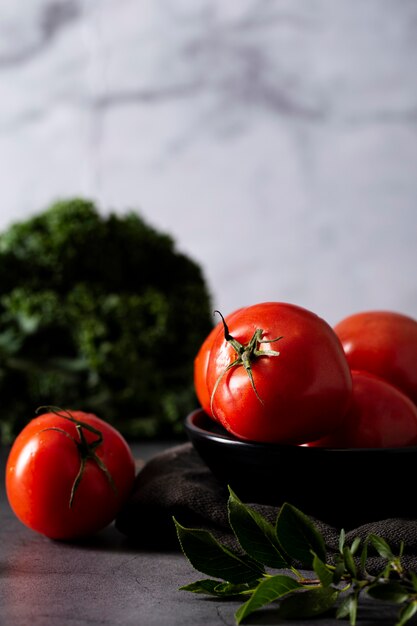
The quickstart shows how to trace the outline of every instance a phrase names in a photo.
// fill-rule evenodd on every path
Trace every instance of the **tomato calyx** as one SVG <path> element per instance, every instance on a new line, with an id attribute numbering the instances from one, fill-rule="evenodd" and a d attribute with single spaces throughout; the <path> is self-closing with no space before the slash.
<path id="1" fill-rule="evenodd" d="M 236 359 L 230 363 L 220 374 L 215 383 L 211 396 L 211 410 L 214 415 L 213 405 L 214 397 L 220 382 L 224 375 L 231 369 L 238 366 L 243 366 L 249 378 L 251 386 L 260 403 L 263 404 L 263 401 L 256 388 L 253 376 L 252 367 L 252 361 L 258 357 L 272 357 L 279 356 L 280 352 L 272 350 L 263 350 L 259 349 L 260 344 L 267 343 L 273 343 L 278 341 L 284 337 L 280 336 L 273 339 L 261 339 L 265 330 L 258 328 L 255 330 L 250 340 L 246 344 L 242 344 L 231 335 L 227 324 L 223 316 L 219 310 L 214 311 L 220 315 L 223 325 L 225 339 L 233 348 L 237 354 Z"/>
<path id="2" fill-rule="evenodd" d="M 61 433 L 73 441 L 78 451 L 80 459 L 80 466 L 72 486 L 69 501 L 69 508 L 72 507 L 76 492 L 83 477 L 87 461 L 90 460 L 94 462 L 105 475 L 113 491 L 117 494 L 117 489 L 112 476 L 104 462 L 97 455 L 95 451 L 103 442 L 103 435 L 101 431 L 87 423 L 73 417 L 70 411 L 60 409 L 59 407 L 43 406 L 37 409 L 37 412 L 45 409 L 53 413 L 58 416 L 73 422 L 75 425 L 79 440 L 62 428 L 53 426 L 45 428 L 41 432 L 52 430 Z M 88 431 L 97 436 L 95 440 L 88 442 L 85 435 L 84 430 Z"/>

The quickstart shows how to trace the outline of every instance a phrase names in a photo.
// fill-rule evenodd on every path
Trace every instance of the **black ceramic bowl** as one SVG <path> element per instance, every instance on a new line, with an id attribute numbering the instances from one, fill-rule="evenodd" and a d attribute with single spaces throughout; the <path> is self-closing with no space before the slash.
<path id="1" fill-rule="evenodd" d="M 298 507 L 307 514 L 347 529 L 365 523 L 391 517 L 417 517 L 417 498 L 414 485 L 414 480 L 417 464 L 417 447 L 400 448 L 346 449 L 314 448 L 292 445 L 282 445 L 242 441 L 233 436 L 206 415 L 203 410 L 197 409 L 185 419 L 185 427 L 188 437 L 203 460 L 222 485 L 230 485 L 242 501 L 278 505 L 286 501 Z"/>

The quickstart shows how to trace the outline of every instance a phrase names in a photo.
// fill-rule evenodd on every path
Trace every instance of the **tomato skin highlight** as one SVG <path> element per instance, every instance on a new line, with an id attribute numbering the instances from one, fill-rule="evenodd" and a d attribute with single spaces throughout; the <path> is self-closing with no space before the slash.
<path id="1" fill-rule="evenodd" d="M 417 404 L 417 321 L 410 317 L 397 312 L 376 310 L 357 313 L 342 319 L 334 328 L 342 343 L 347 359 L 352 370 L 361 370 L 370 372 L 386 380 L 399 388 Z"/>
<path id="2" fill-rule="evenodd" d="M 62 432 L 53 429 L 58 428 L 79 440 L 78 434 L 74 423 L 53 413 L 47 413 L 33 419 L 17 436 L 10 451 L 6 466 L 6 491 L 10 506 L 21 522 L 30 528 L 52 539 L 69 540 L 94 534 L 112 522 L 132 489 L 135 477 L 135 463 L 129 446 L 119 432 L 108 423 L 94 415 L 80 411 L 70 411 L 70 415 L 102 432 L 103 442 L 93 450 L 107 468 L 114 482 L 115 491 L 108 478 L 95 461 L 87 458 L 84 473 L 75 492 L 73 501 L 70 507 L 71 490 L 80 467 L 80 457 L 77 446 L 73 440 Z M 85 439 L 90 443 L 98 437 L 84 428 Z"/>
<path id="3" fill-rule="evenodd" d="M 222 326 L 220 322 L 212 330 L 202 344 L 194 360 L 194 386 L 198 401 L 205 412 L 214 419 L 216 419 L 211 410 L 211 401 L 206 381 L 209 362 L 211 354 L 212 345 L 217 334 L 222 331 Z"/>
<path id="4" fill-rule="evenodd" d="M 292 304 L 280 302 L 266 302 L 246 307 L 225 318 L 231 335 L 242 344 L 247 344 L 257 329 L 263 329 L 262 339 L 271 341 L 260 345 L 258 349 L 278 351 L 280 356 L 267 356 L 255 357 L 252 362 L 253 379 L 259 397 L 255 393 L 246 370 L 240 365 L 224 371 L 236 358 L 236 350 L 225 340 L 224 333 L 217 333 L 212 343 L 207 371 L 207 389 L 209 397 L 213 395 L 212 408 L 217 420 L 231 433 L 241 439 L 260 442 L 283 443 L 301 443 L 318 438 L 332 431 L 340 424 L 349 405 L 352 387 L 350 370 L 341 343 L 329 324 L 312 312 Z M 283 336 L 276 343 L 271 340 Z"/>
<path id="5" fill-rule="evenodd" d="M 411 399 L 390 383 L 367 372 L 352 371 L 353 391 L 351 406 L 341 426 L 336 431 L 318 441 L 310 443 L 307 446 L 316 447 L 343 448 L 392 448 L 413 446 L 417 445 L 417 407 Z"/>

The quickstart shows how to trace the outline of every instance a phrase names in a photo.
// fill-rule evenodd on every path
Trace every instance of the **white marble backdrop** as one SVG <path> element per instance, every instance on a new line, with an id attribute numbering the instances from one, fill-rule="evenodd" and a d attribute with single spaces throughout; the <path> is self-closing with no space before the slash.
<path id="1" fill-rule="evenodd" d="M 50 201 L 79 193 L 98 201 L 104 212 L 137 209 L 151 224 L 175 236 L 178 247 L 202 264 L 216 307 L 226 313 L 242 305 L 270 299 L 290 301 L 311 308 L 332 323 L 355 310 L 387 307 L 417 316 L 417 0 L 31 0 L 27 2 L 0 0 L 0 228 L 43 209 Z"/>

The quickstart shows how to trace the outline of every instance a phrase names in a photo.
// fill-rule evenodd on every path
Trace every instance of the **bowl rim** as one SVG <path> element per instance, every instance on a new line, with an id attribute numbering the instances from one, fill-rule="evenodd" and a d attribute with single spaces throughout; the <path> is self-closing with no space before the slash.
<path id="1" fill-rule="evenodd" d="M 186 432 L 192 437 L 202 440 L 207 440 L 236 448 L 243 448 L 248 450 L 283 451 L 297 450 L 298 455 L 302 449 L 302 454 L 310 455 L 319 454 L 365 454 L 369 455 L 394 454 L 406 454 L 417 453 L 417 446 L 366 448 L 368 447 L 358 448 L 348 447 L 342 448 L 306 446 L 294 444 L 277 444 L 265 442 L 258 442 L 246 440 L 241 440 L 225 430 L 221 425 L 217 423 L 200 407 L 193 410 L 186 416 L 184 424 Z M 214 428 L 221 429 L 220 433 L 202 426 L 195 422 L 200 418 L 205 417 L 208 425 L 212 422 Z"/>

